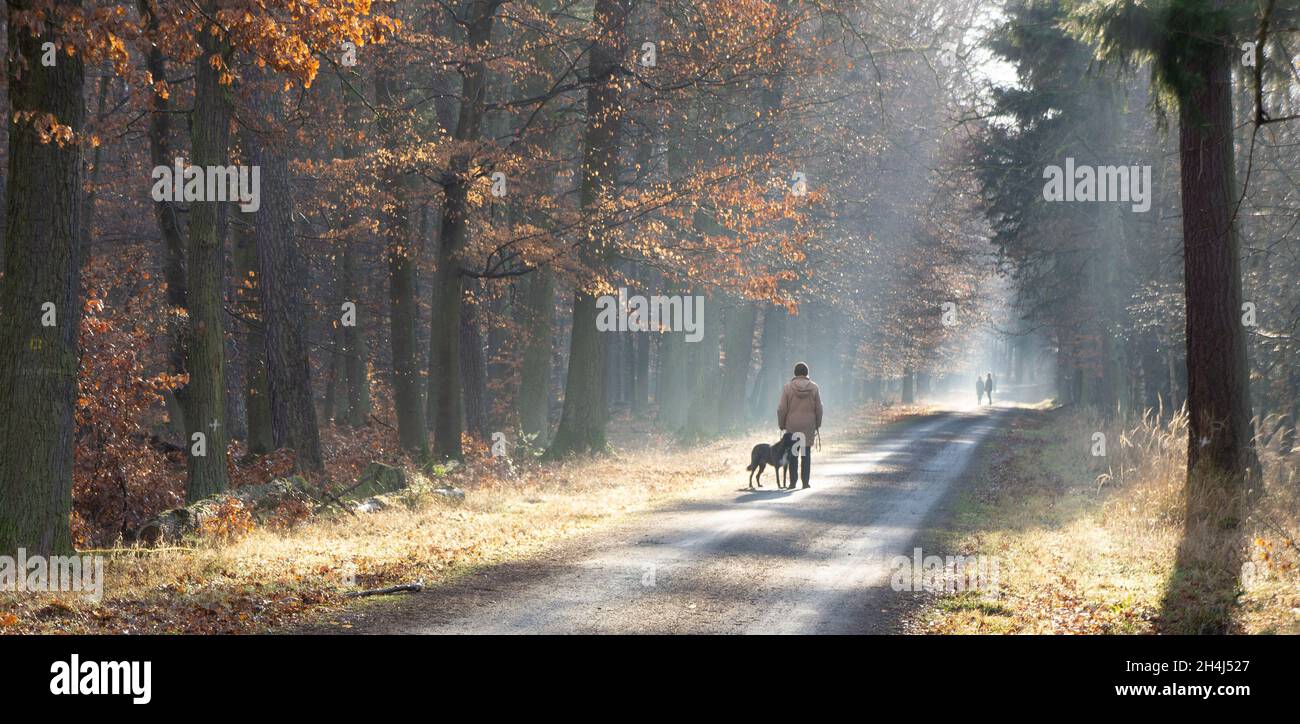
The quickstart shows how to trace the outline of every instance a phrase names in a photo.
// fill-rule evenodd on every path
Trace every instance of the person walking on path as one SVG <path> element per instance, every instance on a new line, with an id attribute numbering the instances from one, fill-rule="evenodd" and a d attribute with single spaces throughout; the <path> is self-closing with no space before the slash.
<path id="1" fill-rule="evenodd" d="M 795 365 L 794 378 L 784 386 L 777 411 L 779 428 L 783 431 L 803 434 L 801 465 L 801 475 L 797 475 L 796 466 L 801 460 L 790 457 L 787 480 L 792 488 L 795 480 L 801 477 L 804 490 L 810 487 L 811 449 L 822 423 L 823 407 L 818 386 L 808 377 L 809 371 L 807 364 L 800 362 Z"/>
<path id="2" fill-rule="evenodd" d="M 983 403 L 985 388 L 985 384 L 983 378 L 977 376 L 977 406 Z"/>
<path id="3" fill-rule="evenodd" d="M 989 405 L 993 404 L 994 379 L 990 371 L 987 373 L 987 377 L 984 386 Z"/>

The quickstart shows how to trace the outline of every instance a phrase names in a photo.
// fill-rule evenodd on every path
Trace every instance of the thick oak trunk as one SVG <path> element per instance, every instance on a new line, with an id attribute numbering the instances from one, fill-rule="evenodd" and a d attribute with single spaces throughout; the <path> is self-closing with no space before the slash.
<path id="1" fill-rule="evenodd" d="M 76 133 L 83 132 L 83 67 L 79 57 L 59 51 L 54 67 L 41 65 L 42 43 L 59 40 L 46 30 L 34 35 L 14 17 L 31 3 L 9 0 L 8 7 L 8 77 L 11 111 L 9 115 L 4 274 L 0 289 L 0 396 L 7 410 L 0 417 L 0 551 L 11 555 L 20 547 L 39 555 L 68 552 L 72 546 L 70 530 L 74 427 L 78 358 L 80 223 L 82 161 L 78 144 L 41 143 L 31 119 L 17 116 L 21 113 L 52 114 Z M 54 305 L 54 326 L 43 325 L 49 303 Z M 67 6 L 79 6 L 80 2 L 60 2 Z"/>

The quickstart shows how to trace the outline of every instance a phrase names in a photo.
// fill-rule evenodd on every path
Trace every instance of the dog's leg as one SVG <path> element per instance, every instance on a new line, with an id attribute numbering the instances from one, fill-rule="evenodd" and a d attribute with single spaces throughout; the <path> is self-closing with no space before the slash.
<path id="1" fill-rule="evenodd" d="M 761 476 L 765 468 L 764 464 L 760 463 L 760 464 L 757 470 L 757 485 L 760 489 L 762 487 L 761 480 Z"/>

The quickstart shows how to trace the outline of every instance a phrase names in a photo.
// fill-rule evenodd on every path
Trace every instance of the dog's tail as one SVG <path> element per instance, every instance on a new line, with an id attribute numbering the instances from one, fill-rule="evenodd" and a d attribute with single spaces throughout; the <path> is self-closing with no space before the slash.
<path id="1" fill-rule="evenodd" d="M 751 472 L 757 467 L 757 463 L 751 463 L 746 469 L 747 471 L 751 471 Z"/>

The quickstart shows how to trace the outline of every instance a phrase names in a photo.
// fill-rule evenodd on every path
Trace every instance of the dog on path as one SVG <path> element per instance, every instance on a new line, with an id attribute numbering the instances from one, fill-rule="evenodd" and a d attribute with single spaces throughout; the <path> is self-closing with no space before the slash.
<path id="1" fill-rule="evenodd" d="M 776 443 L 771 445 L 763 443 L 754 446 L 751 451 L 751 462 L 747 469 L 750 473 L 749 488 L 754 488 L 756 481 L 758 487 L 762 487 L 761 482 L 761 476 L 767 466 L 771 464 L 775 469 L 779 488 L 783 488 L 782 481 L 782 474 L 788 464 L 790 455 L 795 443 L 793 432 L 784 432 L 780 440 Z"/>

